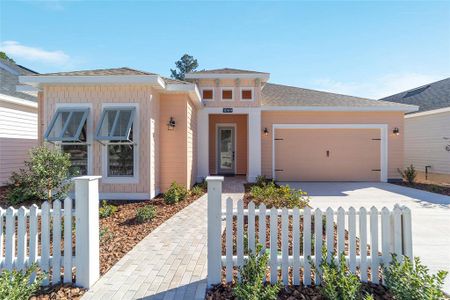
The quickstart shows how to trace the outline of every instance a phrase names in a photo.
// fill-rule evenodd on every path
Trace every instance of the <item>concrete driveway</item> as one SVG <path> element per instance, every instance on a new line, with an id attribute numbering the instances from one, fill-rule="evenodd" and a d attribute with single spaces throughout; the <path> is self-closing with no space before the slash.
<path id="1" fill-rule="evenodd" d="M 363 206 L 367 208 L 374 206 L 380 209 L 385 206 L 391 210 L 396 203 L 409 207 L 412 212 L 413 250 L 414 256 L 419 256 L 424 264 L 428 266 L 433 273 L 442 269 L 450 272 L 450 197 L 387 183 L 369 182 L 284 182 L 280 184 L 288 184 L 292 187 L 304 189 L 311 197 L 311 205 L 315 208 L 337 208 L 341 206 L 346 209 L 352 206 L 356 208 Z M 450 295 L 450 274 L 448 274 L 444 289 L 446 293 Z"/>

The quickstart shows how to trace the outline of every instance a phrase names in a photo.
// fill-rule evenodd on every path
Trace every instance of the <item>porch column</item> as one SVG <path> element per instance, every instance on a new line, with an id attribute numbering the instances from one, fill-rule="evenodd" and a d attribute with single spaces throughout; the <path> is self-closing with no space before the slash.
<path id="1" fill-rule="evenodd" d="M 209 113 L 205 109 L 201 109 L 196 113 L 198 114 L 197 127 L 197 141 L 198 145 L 197 150 L 197 182 L 201 182 L 204 179 L 209 175 Z"/>
<path id="2" fill-rule="evenodd" d="M 253 110 L 248 113 L 248 163 L 247 182 L 256 182 L 256 176 L 261 175 L 261 110 Z"/>

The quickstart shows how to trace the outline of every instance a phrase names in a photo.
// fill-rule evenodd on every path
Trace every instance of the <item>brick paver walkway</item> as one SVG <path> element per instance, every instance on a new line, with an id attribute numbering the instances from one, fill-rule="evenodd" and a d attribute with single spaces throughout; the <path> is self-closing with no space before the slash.
<path id="1" fill-rule="evenodd" d="M 102 277 L 85 295 L 82 299 L 205 299 L 207 268 L 206 264 L 207 254 L 207 221 L 206 210 L 207 196 L 205 195 L 162 224 L 141 241 Z M 236 201 L 243 196 L 243 183 L 245 179 L 238 177 L 226 179 L 223 187 L 224 197 L 231 197 Z"/>

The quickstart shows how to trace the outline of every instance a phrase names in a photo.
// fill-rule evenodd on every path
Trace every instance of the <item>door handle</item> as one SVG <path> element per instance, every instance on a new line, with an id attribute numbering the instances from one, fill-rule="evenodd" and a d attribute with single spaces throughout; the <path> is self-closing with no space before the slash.
<path id="1" fill-rule="evenodd" d="M 328 149 L 326 152 L 326 156 L 329 157 L 330 155 L 330 151 Z"/>
<path id="2" fill-rule="evenodd" d="M 232 154 L 232 159 L 234 162 L 235 158 L 235 151 L 233 151 Z"/>

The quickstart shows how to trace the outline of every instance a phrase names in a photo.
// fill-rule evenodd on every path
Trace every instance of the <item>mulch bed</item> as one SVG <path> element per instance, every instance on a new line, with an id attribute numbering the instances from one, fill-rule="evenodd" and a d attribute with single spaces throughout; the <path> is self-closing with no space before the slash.
<path id="1" fill-rule="evenodd" d="M 416 182 L 412 184 L 410 184 L 407 182 L 401 182 L 397 183 L 393 183 L 399 185 L 426 191 L 440 194 L 450 196 L 450 185 L 437 184 L 420 182 Z"/>

